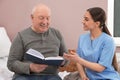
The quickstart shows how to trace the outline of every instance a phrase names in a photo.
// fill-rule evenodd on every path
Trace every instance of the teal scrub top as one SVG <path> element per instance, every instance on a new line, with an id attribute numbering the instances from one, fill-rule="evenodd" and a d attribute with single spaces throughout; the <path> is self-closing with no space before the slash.
<path id="1" fill-rule="evenodd" d="M 103 32 L 99 37 L 93 40 L 91 40 L 90 35 L 90 33 L 84 34 L 81 36 L 80 37 L 78 43 L 78 47 L 77 52 L 81 58 L 82 58 L 88 61 L 97 63 L 105 67 L 105 70 L 101 72 L 97 72 L 90 69 L 86 68 L 86 73 L 89 79 L 92 80 L 120 80 L 120 74 L 119 76 L 118 72 L 115 71 L 112 65 L 112 62 L 115 50 L 115 45 L 112 37 L 107 34 Z"/>

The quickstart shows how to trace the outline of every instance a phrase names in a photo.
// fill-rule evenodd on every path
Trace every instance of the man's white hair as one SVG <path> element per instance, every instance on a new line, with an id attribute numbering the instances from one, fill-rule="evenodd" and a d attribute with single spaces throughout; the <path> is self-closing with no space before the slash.
<path id="1" fill-rule="evenodd" d="M 34 7 L 32 10 L 31 14 L 33 15 L 35 12 L 35 10 L 36 12 L 39 7 L 39 9 L 43 9 L 43 8 L 47 10 L 48 10 L 48 11 L 51 15 L 51 10 L 47 5 L 43 4 L 39 4 L 35 6 Z"/>

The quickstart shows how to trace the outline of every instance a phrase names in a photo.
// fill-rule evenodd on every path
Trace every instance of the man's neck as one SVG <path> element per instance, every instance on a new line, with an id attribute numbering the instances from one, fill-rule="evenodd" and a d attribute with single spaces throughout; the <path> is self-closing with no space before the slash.
<path id="1" fill-rule="evenodd" d="M 31 28 L 34 32 L 38 33 L 42 33 L 41 34 L 45 32 L 41 32 L 37 30 L 32 26 Z"/>

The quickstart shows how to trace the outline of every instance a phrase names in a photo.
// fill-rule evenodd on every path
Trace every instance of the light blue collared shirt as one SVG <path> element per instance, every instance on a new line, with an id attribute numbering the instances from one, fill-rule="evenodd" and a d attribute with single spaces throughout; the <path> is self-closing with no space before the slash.
<path id="1" fill-rule="evenodd" d="M 104 71 L 100 72 L 100 73 L 87 68 L 86 69 L 86 73 L 90 80 L 120 80 L 120 76 L 119 76 L 118 72 L 115 71 L 112 65 L 112 60 L 114 55 L 115 49 L 115 45 L 113 39 L 111 38 L 112 37 L 103 32 L 99 37 L 93 40 L 91 40 L 90 35 L 90 33 L 85 34 L 80 37 L 79 39 L 77 52 L 81 58 L 82 58 L 88 61 L 97 63 L 106 67 L 106 69 Z"/>

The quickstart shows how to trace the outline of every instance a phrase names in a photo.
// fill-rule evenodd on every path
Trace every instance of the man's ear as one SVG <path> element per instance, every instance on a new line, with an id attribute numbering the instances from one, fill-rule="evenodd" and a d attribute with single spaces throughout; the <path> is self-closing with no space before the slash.
<path id="1" fill-rule="evenodd" d="M 33 19 L 33 15 L 31 13 L 31 19 Z"/>

